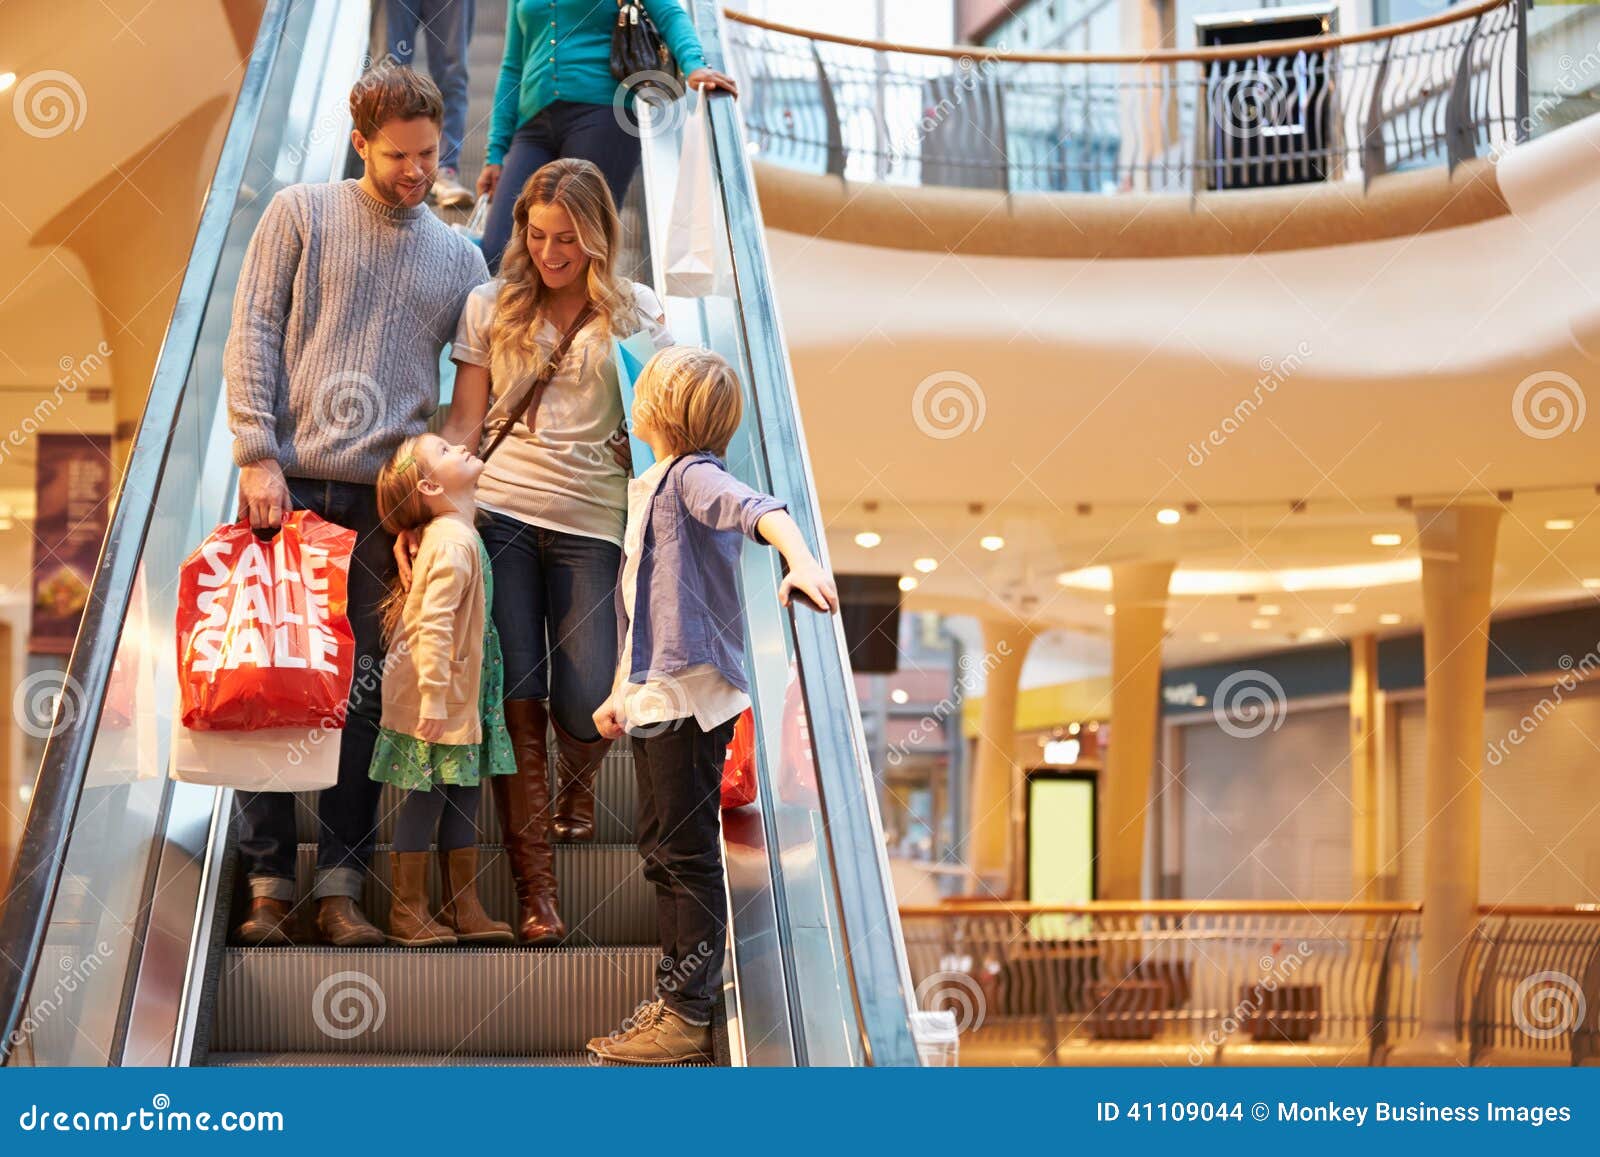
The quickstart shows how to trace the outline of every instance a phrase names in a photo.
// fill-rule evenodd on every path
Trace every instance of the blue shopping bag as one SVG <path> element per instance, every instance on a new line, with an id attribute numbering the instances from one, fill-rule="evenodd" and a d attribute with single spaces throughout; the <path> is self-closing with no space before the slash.
<path id="1" fill-rule="evenodd" d="M 641 331 L 625 339 L 614 339 L 614 360 L 616 365 L 618 384 L 624 411 L 624 420 L 628 428 L 634 477 L 638 477 L 654 463 L 653 453 L 648 445 L 633 433 L 632 413 L 634 400 L 634 385 L 645 364 L 655 352 L 654 341 L 649 331 Z"/>

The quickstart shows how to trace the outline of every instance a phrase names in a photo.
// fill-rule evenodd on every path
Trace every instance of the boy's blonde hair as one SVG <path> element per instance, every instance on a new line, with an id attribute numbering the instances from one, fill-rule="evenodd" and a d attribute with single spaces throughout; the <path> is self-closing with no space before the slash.
<path id="1" fill-rule="evenodd" d="M 726 359 L 712 351 L 686 346 L 674 346 L 658 351 L 643 368 L 636 384 L 634 422 L 646 424 L 666 443 L 673 454 L 709 451 L 722 456 L 742 419 L 742 391 L 736 373 Z"/>

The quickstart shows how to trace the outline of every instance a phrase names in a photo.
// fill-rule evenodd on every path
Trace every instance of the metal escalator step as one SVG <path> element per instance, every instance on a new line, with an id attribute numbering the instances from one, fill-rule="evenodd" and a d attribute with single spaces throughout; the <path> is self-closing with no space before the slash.
<path id="1" fill-rule="evenodd" d="M 577 1053 L 592 1036 L 615 1032 L 650 989 L 656 950 L 645 948 L 530 949 L 526 948 L 393 949 L 295 948 L 227 948 L 221 966 L 211 1051 L 216 1054 L 257 1053 L 423 1054 L 498 1057 Z"/>
<path id="2" fill-rule="evenodd" d="M 642 874 L 639 852 L 631 845 L 572 844 L 555 846 L 555 870 L 558 882 L 558 904 L 570 932 L 565 944 L 612 946 L 652 944 L 657 935 L 654 893 Z M 496 918 L 516 923 L 518 908 L 509 864 L 502 847 L 487 845 L 480 848 L 480 895 L 486 909 Z M 387 923 L 391 894 L 391 862 L 385 846 L 374 857 L 362 901 L 366 914 L 383 928 Z M 314 874 L 315 846 L 303 843 L 297 857 L 298 893 L 308 896 Z M 440 899 L 437 862 L 430 869 L 430 895 L 436 907 Z"/>
<path id="3" fill-rule="evenodd" d="M 601 843 L 619 844 L 634 842 L 633 830 L 637 809 L 637 793 L 631 751 L 626 742 L 619 742 L 611 748 L 596 776 L 596 840 Z M 297 841 L 303 843 L 315 843 L 319 827 L 316 815 L 314 793 L 303 793 L 296 797 Z M 396 814 L 406 792 L 385 785 L 380 799 L 378 841 L 386 843 L 392 840 Z M 479 837 L 486 840 L 500 839 L 492 791 L 483 790 L 478 821 Z"/>
<path id="4" fill-rule="evenodd" d="M 593 1059 L 589 1052 L 548 1054 L 525 1057 L 408 1053 L 345 1053 L 322 1052 L 230 1053 L 209 1055 L 207 1065 L 213 1067 L 323 1067 L 327 1066 L 406 1067 L 468 1066 L 479 1067 L 571 1067 L 592 1065 Z"/>

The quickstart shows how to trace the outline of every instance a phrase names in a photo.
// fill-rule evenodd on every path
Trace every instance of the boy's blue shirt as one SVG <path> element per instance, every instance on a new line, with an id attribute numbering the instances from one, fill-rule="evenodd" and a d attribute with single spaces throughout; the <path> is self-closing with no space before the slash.
<path id="1" fill-rule="evenodd" d="M 620 655 L 629 630 L 633 631 L 629 683 L 644 684 L 649 678 L 670 676 L 696 665 L 711 664 L 740 692 L 749 689 L 743 661 L 744 620 L 737 576 L 743 538 L 764 544 L 756 525 L 771 511 L 788 509 L 785 502 L 752 489 L 732 476 L 717 456 L 702 451 L 674 460 L 651 499 L 641 540 L 633 622 L 627 618 L 620 581 L 616 596 Z"/>

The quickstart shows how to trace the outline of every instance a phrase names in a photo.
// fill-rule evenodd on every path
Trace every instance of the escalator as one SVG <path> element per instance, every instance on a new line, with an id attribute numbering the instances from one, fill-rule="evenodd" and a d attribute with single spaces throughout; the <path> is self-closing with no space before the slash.
<path id="1" fill-rule="evenodd" d="M 653 901 L 632 847 L 633 772 L 625 744 L 614 748 L 601 771 L 596 842 L 558 847 L 556 866 L 569 938 L 556 948 L 244 947 L 227 942 L 238 899 L 232 791 L 173 782 L 167 775 L 177 694 L 173 629 L 178 566 L 217 522 L 231 519 L 234 485 L 220 364 L 243 248 L 273 192 L 288 183 L 341 177 L 349 125 L 344 101 L 368 42 L 367 6 L 332 0 L 267 0 L 111 523 L 43 757 L 0 930 L 0 1053 L 10 1065 L 461 1064 L 585 1064 L 584 1041 L 618 1029 L 652 984 Z M 729 1065 L 915 1065 L 909 981 L 843 636 L 837 619 L 778 605 L 779 559 L 751 547 L 742 562 L 760 800 L 723 816 L 731 931 L 715 1059 Z M 675 186 L 680 112 L 706 116 L 717 188 L 719 291 L 703 298 L 664 298 L 677 340 L 715 347 L 742 370 L 747 416 L 727 460 L 744 481 L 784 498 L 809 539 L 826 548 L 766 261 L 763 230 L 735 102 L 716 95 L 702 111 L 669 110 L 647 138 L 638 212 L 642 268 L 660 269 L 659 240 Z M 483 795 L 482 894 L 493 916 L 513 918 L 516 904 L 489 792 Z M 380 924 L 388 916 L 387 844 L 398 797 L 387 788 L 364 908 Z M 720 17 L 711 0 L 690 4 L 713 67 L 723 59 Z M 299 894 L 308 895 L 315 844 L 315 812 L 300 801 Z"/>

